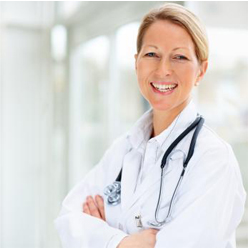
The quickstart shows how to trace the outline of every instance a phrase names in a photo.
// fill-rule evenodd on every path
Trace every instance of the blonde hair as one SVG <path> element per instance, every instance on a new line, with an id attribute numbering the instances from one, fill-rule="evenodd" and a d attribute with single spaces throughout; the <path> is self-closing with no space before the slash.
<path id="1" fill-rule="evenodd" d="M 190 11 L 184 7 L 180 5 L 171 3 L 167 3 L 160 7 L 155 9 L 152 9 L 149 13 L 145 15 L 139 28 L 137 40 L 137 53 L 139 53 L 142 47 L 143 41 L 144 36 L 149 27 L 155 22 L 159 20 L 166 20 L 178 25 L 179 25 L 187 31 L 191 37 L 195 46 L 195 50 L 197 58 L 200 63 L 208 59 L 209 54 L 208 41 L 207 34 L 205 28 L 198 18 Z"/>

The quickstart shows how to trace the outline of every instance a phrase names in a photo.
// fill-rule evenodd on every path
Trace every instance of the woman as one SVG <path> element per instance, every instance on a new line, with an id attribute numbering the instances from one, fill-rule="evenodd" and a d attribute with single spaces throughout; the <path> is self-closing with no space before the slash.
<path id="1" fill-rule="evenodd" d="M 142 94 L 149 102 L 152 108 L 140 118 L 131 130 L 113 144 L 96 167 L 69 194 L 64 201 L 60 215 L 55 222 L 64 247 L 77 248 L 126 247 L 155 248 L 235 248 L 235 230 L 241 220 L 244 208 L 245 194 L 237 162 L 230 146 L 222 140 L 204 124 L 201 129 L 204 120 L 199 118 L 191 98 L 192 89 L 198 85 L 207 70 L 208 62 L 208 43 L 204 29 L 195 15 L 180 5 L 174 4 L 166 4 L 160 8 L 153 10 L 146 15 L 141 24 L 137 40 L 136 71 L 140 90 Z M 178 136 L 195 121 L 199 123 L 172 149 L 167 158 L 163 159 L 164 154 Z M 121 184 L 121 203 L 112 198 L 118 198 L 118 193 L 109 198 L 110 192 L 106 192 L 106 187 L 112 184 L 117 177 Z M 191 146 L 196 128 L 199 133 L 195 143 Z M 164 161 L 164 167 L 161 172 L 161 161 Z M 195 151 L 189 156 L 191 148 Z"/>

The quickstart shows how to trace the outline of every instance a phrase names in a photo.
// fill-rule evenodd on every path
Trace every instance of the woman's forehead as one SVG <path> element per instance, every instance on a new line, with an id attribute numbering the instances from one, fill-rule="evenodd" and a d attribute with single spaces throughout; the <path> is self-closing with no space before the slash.
<path id="1" fill-rule="evenodd" d="M 191 37 L 187 31 L 182 27 L 178 25 L 168 21 L 157 21 L 154 23 L 147 29 L 145 34 L 143 38 L 143 46 L 150 46 L 156 49 L 157 48 L 162 46 L 160 45 L 169 45 L 175 47 L 172 49 L 190 49 L 194 48 L 194 44 Z"/>

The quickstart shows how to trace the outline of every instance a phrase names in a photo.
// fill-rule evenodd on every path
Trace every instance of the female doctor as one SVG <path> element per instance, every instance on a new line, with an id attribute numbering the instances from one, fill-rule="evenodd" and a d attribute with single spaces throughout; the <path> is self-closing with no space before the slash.
<path id="1" fill-rule="evenodd" d="M 204 28 L 195 15 L 185 8 L 176 4 L 167 4 L 148 13 L 142 21 L 137 38 L 136 70 L 138 82 L 141 93 L 150 104 L 152 108 L 141 117 L 129 132 L 115 141 L 98 164 L 94 168 L 68 195 L 63 202 L 61 212 L 55 223 L 64 248 L 153 248 L 235 248 L 235 230 L 241 220 L 244 209 L 245 195 L 238 164 L 230 146 L 213 132 L 209 127 L 204 124 L 204 119 L 199 116 L 191 99 L 191 94 L 194 87 L 198 86 L 207 69 L 208 63 L 208 43 Z"/>

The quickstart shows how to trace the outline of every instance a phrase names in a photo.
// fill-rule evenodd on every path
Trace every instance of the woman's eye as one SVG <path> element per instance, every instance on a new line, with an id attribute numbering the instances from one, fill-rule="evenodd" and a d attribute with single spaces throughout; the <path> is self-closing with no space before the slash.
<path id="1" fill-rule="evenodd" d="M 179 60 L 188 60 L 185 56 L 181 55 L 176 55 L 175 58 Z"/>
<path id="2" fill-rule="evenodd" d="M 145 56 L 150 57 L 155 57 L 157 55 L 155 53 L 151 52 L 150 53 L 146 53 Z"/>

